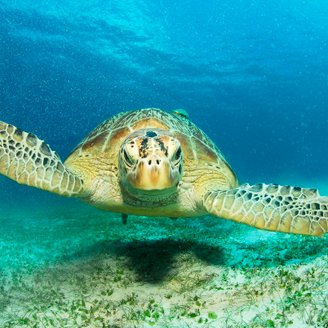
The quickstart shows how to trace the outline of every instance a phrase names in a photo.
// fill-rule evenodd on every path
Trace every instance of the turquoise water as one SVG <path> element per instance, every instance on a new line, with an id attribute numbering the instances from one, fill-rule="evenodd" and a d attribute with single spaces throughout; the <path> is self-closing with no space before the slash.
<path id="1" fill-rule="evenodd" d="M 327 153 L 328 53 L 328 4 L 322 0 L 313 2 L 287 1 L 165 1 L 128 0 L 124 1 L 0 1 L 0 120 L 13 124 L 42 138 L 64 159 L 82 138 L 102 121 L 121 111 L 149 107 L 165 109 L 185 108 L 193 121 L 211 137 L 223 152 L 241 181 L 287 184 L 318 188 L 322 195 L 328 195 Z M 119 216 L 91 208 L 72 199 L 65 199 L 15 183 L 0 176 L 0 327 L 188 327 L 328 327 L 326 316 L 328 288 L 327 237 L 318 238 L 285 235 L 261 231 L 209 217 L 177 220 L 131 217 L 124 227 Z"/>

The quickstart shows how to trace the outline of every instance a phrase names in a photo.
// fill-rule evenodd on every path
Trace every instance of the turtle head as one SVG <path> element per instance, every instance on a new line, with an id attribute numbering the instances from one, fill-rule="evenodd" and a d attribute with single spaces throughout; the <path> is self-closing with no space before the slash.
<path id="1" fill-rule="evenodd" d="M 134 189 L 149 191 L 158 190 L 163 190 L 175 188 L 181 179 L 182 173 L 182 152 L 180 142 L 167 131 L 159 129 L 141 129 L 131 134 L 123 143 L 121 147 L 119 158 L 121 179 L 123 184 Z"/>

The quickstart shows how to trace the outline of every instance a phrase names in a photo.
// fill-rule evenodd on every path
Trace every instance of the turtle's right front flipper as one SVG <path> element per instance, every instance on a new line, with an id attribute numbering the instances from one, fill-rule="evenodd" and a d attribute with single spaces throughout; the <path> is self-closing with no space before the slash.
<path id="1" fill-rule="evenodd" d="M 9 124 L 0 121 L 0 173 L 17 182 L 55 193 L 65 196 L 79 196 L 83 191 L 83 182 L 81 178 L 70 171 L 64 166 L 56 152 L 52 151 L 46 143 L 39 139 L 34 135 L 23 131 Z"/>

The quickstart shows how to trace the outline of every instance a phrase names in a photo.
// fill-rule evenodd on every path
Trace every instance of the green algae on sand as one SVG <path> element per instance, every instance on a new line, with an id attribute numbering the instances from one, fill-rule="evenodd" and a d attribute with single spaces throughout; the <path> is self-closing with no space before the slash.
<path id="1" fill-rule="evenodd" d="M 40 209 L 36 212 L 28 208 L 3 214 L 1 219 L 0 254 L 1 273 L 0 288 L 0 327 L 32 327 L 36 324 L 45 327 L 275 327 L 326 327 L 328 323 L 326 315 L 328 288 L 328 257 L 326 252 L 328 239 L 287 235 L 260 231 L 236 224 L 211 218 L 170 220 L 165 218 L 130 217 L 128 225 L 123 226 L 119 215 L 98 211 L 79 204 L 71 206 L 57 206 L 51 210 Z"/>

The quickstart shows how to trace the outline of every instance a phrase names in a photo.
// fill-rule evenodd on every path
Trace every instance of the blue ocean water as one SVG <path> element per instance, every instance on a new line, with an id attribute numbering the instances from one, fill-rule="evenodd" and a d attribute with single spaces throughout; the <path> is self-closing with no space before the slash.
<path id="1" fill-rule="evenodd" d="M 243 0 L 225 1 L 148 1 L 144 0 L 114 1 L 40 1 L 19 0 L 0 2 L 0 83 L 1 119 L 33 132 L 45 140 L 64 158 L 87 133 L 105 119 L 120 111 L 156 106 L 165 110 L 184 108 L 190 113 L 191 119 L 210 135 L 225 154 L 241 181 L 289 183 L 320 186 L 322 182 L 328 180 L 326 151 L 328 122 L 327 110 L 328 96 L 328 20 L 328 4 L 323 0 L 319 0 L 314 3 L 305 1 L 247 1 Z M 1 178 L 4 199 L 8 202 L 24 193 L 25 197 L 35 192 L 19 187 Z"/>
<path id="2" fill-rule="evenodd" d="M 185 108 L 190 114 L 191 120 L 200 126 L 219 146 L 242 182 L 284 183 L 319 188 L 328 194 L 327 153 L 326 155 L 328 120 L 327 110 L 328 98 L 328 24 L 327 20 L 328 6 L 323 0 L 312 3 L 293 1 L 207 1 L 203 3 L 196 1 L 72 1 L 66 2 L 0 1 L 0 83 L 1 119 L 37 135 L 51 145 L 64 159 L 83 137 L 101 122 L 117 112 L 148 107 L 157 107 L 166 110 Z M 36 207 L 49 202 L 67 204 L 63 199 L 14 183 L 1 176 L 0 207 L 17 208 L 17 204 Z"/>

